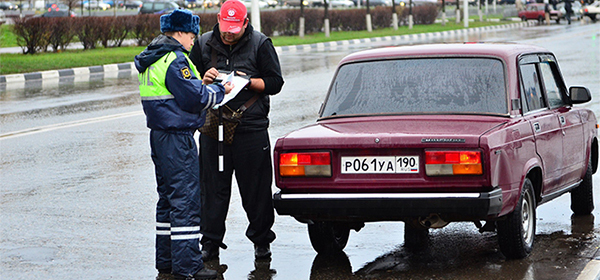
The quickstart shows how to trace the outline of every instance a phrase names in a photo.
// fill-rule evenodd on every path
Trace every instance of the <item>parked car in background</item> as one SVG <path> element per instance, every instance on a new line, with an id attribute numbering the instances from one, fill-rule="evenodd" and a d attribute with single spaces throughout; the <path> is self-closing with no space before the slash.
<path id="1" fill-rule="evenodd" d="M 589 5 L 583 6 L 581 10 L 582 15 L 585 16 L 589 17 L 593 22 L 596 22 L 600 13 L 600 1 L 597 1 Z"/>
<path id="2" fill-rule="evenodd" d="M 305 7 L 322 7 L 324 2 L 323 0 L 284 0 L 284 2 L 283 3 L 288 6 L 290 6 L 299 7 L 301 2 L 302 2 Z"/>
<path id="3" fill-rule="evenodd" d="M 60 3 L 49 3 L 47 4 L 46 5 L 46 9 L 47 11 L 56 10 L 68 10 L 69 8 L 66 4 Z M 80 4 L 78 5 L 73 6 L 73 8 L 79 7 L 82 5 Z"/>
<path id="4" fill-rule="evenodd" d="M 542 3 L 530 3 L 525 6 L 524 10 L 518 12 L 518 17 L 523 21 L 532 20 L 536 20 L 541 23 L 545 21 L 545 8 L 546 4 Z M 550 13 L 550 20 L 556 21 L 556 23 L 560 23 L 560 19 L 562 18 L 562 12 L 553 9 L 551 4 L 549 5 Z"/>
<path id="5" fill-rule="evenodd" d="M 392 1 L 390 0 L 369 0 L 369 6 L 373 6 L 371 7 L 378 6 L 392 6 Z M 361 6 L 365 6 L 367 5 L 366 0 L 360 0 L 361 2 Z M 357 6 L 358 1 L 359 0 L 352 0 Z M 402 1 L 396 1 L 397 3 L 397 4 Z"/>
<path id="6" fill-rule="evenodd" d="M 330 7 L 337 8 L 337 7 L 344 8 L 348 8 L 353 7 L 356 5 L 350 0 L 329 0 L 327 1 L 330 6 Z"/>
<path id="7" fill-rule="evenodd" d="M 18 9 L 18 7 L 17 5 L 12 3 L 13 2 L 0 2 L 0 10 L 14 10 Z"/>
<path id="8" fill-rule="evenodd" d="M 75 17 L 77 16 L 75 12 L 67 10 L 49 10 L 51 11 L 47 11 L 39 16 L 47 18 L 62 17 Z"/>
<path id="9" fill-rule="evenodd" d="M 271 7 L 275 7 L 279 5 L 279 1 L 277 0 L 268 0 L 264 1 L 267 2 L 268 6 Z"/>
<path id="10" fill-rule="evenodd" d="M 260 9 L 264 9 L 269 7 L 268 3 L 265 1 L 259 0 L 258 3 L 258 5 Z M 250 11 L 252 3 L 252 1 L 250 0 L 240 0 L 246 7 L 248 11 Z"/>
<path id="11" fill-rule="evenodd" d="M 581 9 L 582 11 L 582 6 L 580 2 L 576 1 L 572 2 L 572 9 L 571 20 L 579 20 L 582 18 L 582 14 Z M 561 12 L 561 19 L 565 19 L 566 21 L 566 11 L 564 2 L 561 2 L 556 5 L 557 6 L 557 10 Z"/>
<path id="12" fill-rule="evenodd" d="M 128 0 L 130 1 L 120 1 L 117 3 L 117 7 L 127 9 L 139 9 L 142 7 L 143 3 L 142 1 Z"/>
<path id="13" fill-rule="evenodd" d="M 183 0 L 179 0 L 175 2 L 181 7 L 188 9 L 193 9 L 200 5 L 197 1 Z"/>
<path id="14" fill-rule="evenodd" d="M 356 52 L 341 59 L 315 123 L 293 131 L 278 139 L 274 147 L 275 184 L 281 190 L 273 195 L 274 206 L 279 215 L 288 215 L 307 225 L 311 244 L 319 254 L 338 252 L 346 246 L 351 229 L 358 231 L 368 222 L 389 221 L 404 221 L 405 247 L 426 247 L 430 228 L 441 228 L 452 222 L 472 222 L 482 231 L 496 232 L 500 250 L 508 258 L 523 258 L 529 255 L 534 245 L 536 224 L 536 207 L 564 194 L 570 194 L 572 211 L 576 215 L 589 215 L 594 208 L 592 174 L 598 169 L 598 132 L 596 115 L 590 110 L 576 105 L 591 101 L 591 91 L 581 86 L 567 87 L 556 58 L 549 50 L 537 46 L 506 43 L 484 43 L 480 44 L 438 44 L 392 47 Z"/>
<path id="15" fill-rule="evenodd" d="M 144 2 L 139 12 L 141 14 L 164 14 L 172 12 L 174 10 L 179 8 L 179 6 L 176 2 L 170 1 L 157 1 L 155 2 Z"/>
<path id="16" fill-rule="evenodd" d="M 199 0 L 198 3 L 201 7 L 208 8 L 219 7 L 221 4 L 220 0 Z"/>
<path id="17" fill-rule="evenodd" d="M 102 10 L 106 10 L 110 9 L 111 6 L 108 4 L 102 1 L 90 0 L 92 1 L 87 1 L 83 2 L 83 7 L 84 9 L 88 9 L 95 10 L 95 9 Z"/>
<path id="18" fill-rule="evenodd" d="M 39 15 L 41 17 L 48 17 L 46 18 L 55 17 L 75 17 L 77 16 L 75 12 L 69 10 L 68 6 L 64 4 L 58 3 L 54 3 L 50 5 L 43 14 Z"/>

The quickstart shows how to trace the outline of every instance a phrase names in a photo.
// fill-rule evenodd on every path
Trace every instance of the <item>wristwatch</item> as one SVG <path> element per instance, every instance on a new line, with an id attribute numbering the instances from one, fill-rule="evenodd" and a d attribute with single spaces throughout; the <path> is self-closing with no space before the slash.
<path id="1" fill-rule="evenodd" d="M 249 90 L 252 83 L 252 81 L 250 77 L 248 80 L 249 81 L 246 85 L 244 89 Z"/>

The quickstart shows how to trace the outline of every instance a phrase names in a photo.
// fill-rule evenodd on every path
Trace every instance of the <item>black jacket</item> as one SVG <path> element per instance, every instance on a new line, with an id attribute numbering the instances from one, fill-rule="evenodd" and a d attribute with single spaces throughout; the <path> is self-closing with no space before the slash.
<path id="1" fill-rule="evenodd" d="M 263 78 L 265 85 L 265 90 L 260 94 L 260 98 L 249 108 L 244 112 L 241 123 L 235 130 L 239 132 L 248 131 L 256 131 L 266 129 L 269 125 L 268 114 L 270 110 L 270 103 L 269 96 L 279 93 L 284 83 L 277 53 L 270 39 L 263 34 L 257 31 L 249 24 L 244 34 L 238 43 L 232 46 L 226 45 L 221 41 L 218 24 L 216 24 L 212 31 L 205 33 L 196 40 L 190 54 L 190 58 L 202 76 L 211 67 L 226 71 L 241 71 L 254 78 Z M 243 89 L 236 97 L 227 103 L 230 108 L 237 109 L 253 96 L 255 92 Z M 216 57 L 216 61 L 213 61 L 213 53 Z"/>

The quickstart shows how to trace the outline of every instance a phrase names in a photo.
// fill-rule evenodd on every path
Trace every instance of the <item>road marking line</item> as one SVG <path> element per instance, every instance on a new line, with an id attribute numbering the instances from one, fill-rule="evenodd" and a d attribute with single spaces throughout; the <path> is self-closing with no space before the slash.
<path id="1" fill-rule="evenodd" d="M 598 260 L 591 260 L 585 267 L 581 273 L 579 275 L 576 280 L 596 280 L 600 279 L 600 261 Z"/>
<path id="2" fill-rule="evenodd" d="M 111 115 L 68 122 L 55 124 L 44 126 L 37 127 L 16 131 L 4 133 L 0 134 L 0 140 L 8 139 L 23 136 L 44 132 L 65 128 L 73 127 L 81 125 L 94 123 L 118 119 L 135 116 L 143 115 L 143 111 L 135 111 L 131 112 Z"/>

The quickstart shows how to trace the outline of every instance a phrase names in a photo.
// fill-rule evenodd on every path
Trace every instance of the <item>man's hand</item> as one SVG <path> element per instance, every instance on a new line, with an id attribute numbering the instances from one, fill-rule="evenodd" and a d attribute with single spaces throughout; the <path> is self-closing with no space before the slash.
<path id="1" fill-rule="evenodd" d="M 204 75 L 203 76 L 202 81 L 204 85 L 212 84 L 217 76 L 219 75 L 219 71 L 215 68 L 213 66 L 212 68 L 208 69 Z"/>
<path id="2" fill-rule="evenodd" d="M 233 88 L 233 84 L 230 82 L 228 82 L 224 84 L 225 92 L 225 94 L 229 94 L 230 92 Z"/>

